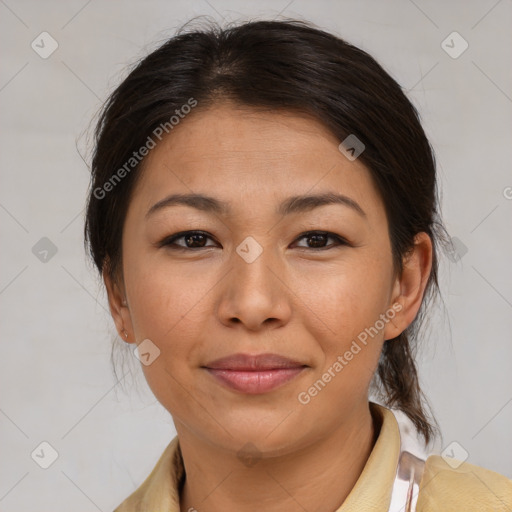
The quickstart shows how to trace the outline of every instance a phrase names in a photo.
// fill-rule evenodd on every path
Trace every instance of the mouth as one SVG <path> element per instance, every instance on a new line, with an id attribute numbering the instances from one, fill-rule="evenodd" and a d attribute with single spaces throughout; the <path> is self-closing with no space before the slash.
<path id="1" fill-rule="evenodd" d="M 274 354 L 262 354 L 254 356 L 243 354 L 236 354 L 209 363 L 202 367 L 219 382 L 231 389 L 248 394 L 260 394 L 268 392 L 282 386 L 303 372 L 308 366 L 288 358 Z"/>

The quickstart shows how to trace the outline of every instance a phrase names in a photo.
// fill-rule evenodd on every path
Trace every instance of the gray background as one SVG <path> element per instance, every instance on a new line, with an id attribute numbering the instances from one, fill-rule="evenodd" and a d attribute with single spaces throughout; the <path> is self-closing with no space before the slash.
<path id="1" fill-rule="evenodd" d="M 0 423 L 2 462 L 0 469 L 0 510 L 7 512 L 111 510 L 143 481 L 175 432 L 171 418 L 149 391 L 137 363 L 118 383 L 110 367 L 111 338 L 116 334 L 106 307 L 105 294 L 82 249 L 83 211 L 89 177 L 87 166 L 76 150 L 77 145 L 87 161 L 90 146 L 85 133 L 100 104 L 126 74 L 127 66 L 149 52 L 192 16 L 206 15 L 220 21 L 283 17 L 297 17 L 309 20 L 370 52 L 403 86 L 418 109 L 437 156 L 445 221 L 457 251 L 444 258 L 441 274 L 442 292 L 446 309 L 437 308 L 420 357 L 421 378 L 445 436 L 441 448 L 468 455 L 468 461 L 512 477 L 512 317 L 511 226 L 512 208 L 511 139 L 512 86 L 511 1 L 363 1 L 291 0 L 258 2 L 217 0 L 177 1 L 0 1 L 0 33 L 3 55 L 0 65 L 1 150 L 0 229 L 1 238 L 0 295 L 2 336 Z M 441 43 L 455 30 L 470 44 L 457 59 L 448 55 Z M 60 45 L 52 55 L 43 59 L 31 46 L 32 41 L 42 46 L 40 34 L 46 30 Z M 51 453 L 38 445 L 46 440 L 60 455 L 48 469 L 42 469 L 30 455 L 37 447 L 41 460 Z M 461 41 L 447 39 L 453 52 L 461 50 Z M 53 253 L 45 236 L 58 250 Z"/>

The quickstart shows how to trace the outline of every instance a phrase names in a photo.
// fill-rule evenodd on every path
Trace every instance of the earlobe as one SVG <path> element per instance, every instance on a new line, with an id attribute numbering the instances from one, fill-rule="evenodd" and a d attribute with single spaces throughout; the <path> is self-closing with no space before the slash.
<path id="1" fill-rule="evenodd" d="M 122 285 L 120 286 L 107 269 L 106 265 L 103 266 L 102 276 L 106 289 L 108 298 L 109 308 L 117 330 L 121 338 L 128 343 L 133 343 L 134 341 L 133 332 L 130 314 Z"/>
<path id="2" fill-rule="evenodd" d="M 386 312 L 386 316 L 389 322 L 388 322 L 384 331 L 384 341 L 395 338 L 400 335 L 404 328 L 400 316 L 401 311 L 403 311 L 403 305 L 397 299 L 392 305 Z"/>
<path id="3" fill-rule="evenodd" d="M 417 315 L 421 305 L 431 271 L 432 267 L 432 253 L 433 249 L 431 240 L 427 233 L 421 232 L 415 236 L 414 246 L 404 259 L 401 275 L 397 277 L 393 291 L 393 307 L 396 313 L 387 325 L 385 333 L 385 340 L 396 338 L 413 322 Z M 394 306 L 399 304 L 399 308 Z"/>

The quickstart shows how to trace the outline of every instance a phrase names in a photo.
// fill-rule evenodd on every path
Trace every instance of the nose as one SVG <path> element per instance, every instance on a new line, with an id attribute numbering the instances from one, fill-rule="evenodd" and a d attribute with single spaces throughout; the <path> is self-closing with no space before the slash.
<path id="1" fill-rule="evenodd" d="M 282 327 L 290 320 L 292 308 L 291 301 L 293 294 L 286 282 L 286 271 L 284 267 L 270 249 L 264 249 L 260 255 L 253 261 L 245 259 L 236 252 L 234 252 L 230 262 L 232 270 L 226 277 L 225 284 L 220 292 L 217 313 L 221 322 L 226 326 L 233 327 L 238 324 L 251 331 Z"/>

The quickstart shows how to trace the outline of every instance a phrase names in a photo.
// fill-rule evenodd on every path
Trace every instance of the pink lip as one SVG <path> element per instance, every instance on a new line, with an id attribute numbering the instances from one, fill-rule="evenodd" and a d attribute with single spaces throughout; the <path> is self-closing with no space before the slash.
<path id="1" fill-rule="evenodd" d="M 208 363 L 205 367 L 210 374 L 232 389 L 249 394 L 258 394 L 270 391 L 284 384 L 302 372 L 308 366 L 284 357 L 274 354 L 262 354 L 254 356 L 243 354 L 236 354 Z"/>

